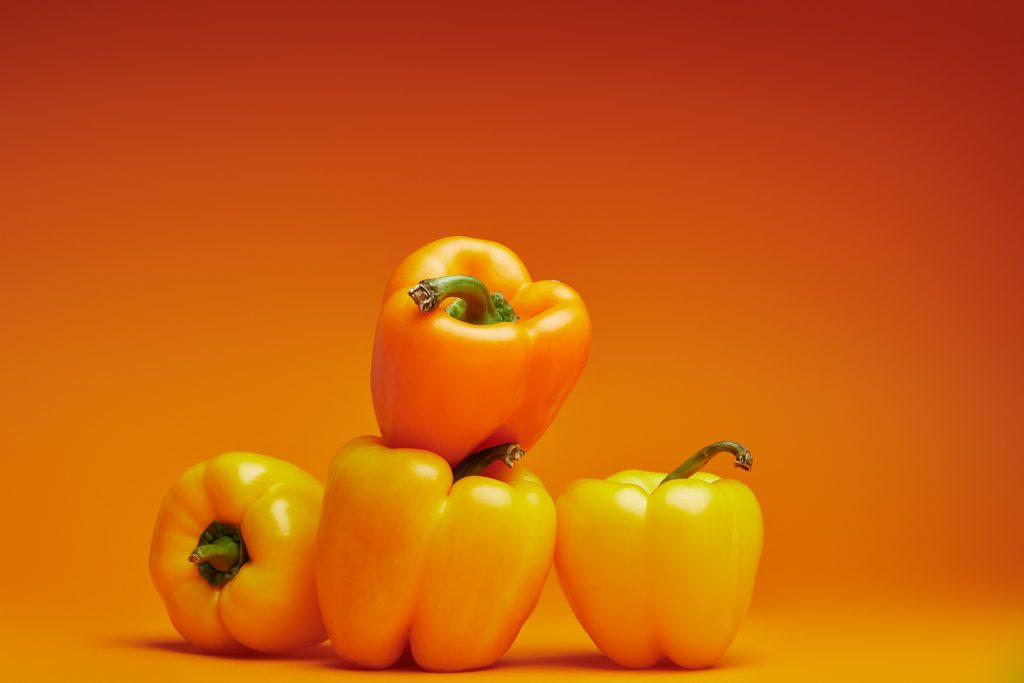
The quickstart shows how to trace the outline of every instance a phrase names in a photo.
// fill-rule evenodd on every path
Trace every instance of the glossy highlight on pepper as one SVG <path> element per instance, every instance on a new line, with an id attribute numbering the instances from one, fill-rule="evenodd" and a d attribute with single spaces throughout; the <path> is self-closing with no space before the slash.
<path id="1" fill-rule="evenodd" d="M 558 520 L 556 566 L 564 591 L 579 622 L 604 654 L 622 666 L 645 669 L 666 658 L 685 668 L 706 668 L 719 659 L 733 641 L 750 603 L 763 540 L 762 512 L 751 490 L 741 482 L 698 471 L 714 454 L 725 451 L 735 454 L 737 467 L 751 469 L 750 452 L 735 442 L 718 442 L 703 449 L 670 474 L 627 469 L 603 480 L 585 479 L 572 483 L 557 500 Z"/>
<path id="2" fill-rule="evenodd" d="M 314 548 L 323 488 L 316 479 L 292 463 L 253 453 L 231 452 L 192 466 L 178 480 L 161 505 L 152 539 L 149 565 L 153 582 L 164 601 L 173 625 L 187 641 L 211 652 L 281 652 L 317 644 L 326 638 L 316 596 L 314 573 Z"/>
<path id="3" fill-rule="evenodd" d="M 506 652 L 535 605 L 550 568 L 555 538 L 555 506 L 540 480 L 519 464 L 509 468 L 523 453 L 514 443 L 488 448 L 459 471 L 453 484 L 453 471 L 440 455 L 420 449 L 386 447 L 379 437 L 359 437 L 342 448 L 331 463 L 326 486 L 317 547 L 316 576 L 321 607 L 332 646 L 342 659 L 359 667 L 377 669 L 393 666 L 407 647 L 420 667 L 434 671 L 458 671 L 492 665 Z"/>
<path id="4" fill-rule="evenodd" d="M 584 303 L 572 288 L 555 280 L 532 281 L 524 263 L 509 249 L 495 242 L 465 237 L 449 237 L 427 244 L 404 259 L 387 285 L 375 335 L 371 374 L 374 409 L 384 442 L 392 447 L 420 448 L 437 453 L 453 466 L 472 452 L 503 443 L 517 443 L 529 451 L 552 422 L 582 372 L 589 353 L 592 326 Z"/>

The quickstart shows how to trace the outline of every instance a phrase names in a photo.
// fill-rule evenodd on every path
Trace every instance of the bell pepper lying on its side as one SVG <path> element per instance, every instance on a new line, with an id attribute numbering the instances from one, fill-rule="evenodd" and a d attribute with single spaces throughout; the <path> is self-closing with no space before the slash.
<path id="1" fill-rule="evenodd" d="M 734 442 L 718 442 L 703 449 L 671 474 L 632 470 L 621 472 L 603 480 L 584 479 L 571 484 L 558 499 L 557 571 L 570 605 L 584 629 L 607 656 L 622 666 L 641 668 L 654 665 L 666 656 L 680 666 L 694 668 L 711 666 L 730 646 L 749 605 L 760 555 L 763 529 L 760 508 L 751 490 L 742 483 L 697 471 L 715 454 L 724 451 L 735 453 L 737 467 L 751 468 L 750 452 Z"/>
<path id="2" fill-rule="evenodd" d="M 431 243 L 408 256 L 399 266 L 387 286 L 375 336 L 371 375 L 374 408 L 384 442 L 391 447 L 421 448 L 438 454 L 453 465 L 471 453 L 496 445 L 515 442 L 529 451 L 557 414 L 582 371 L 589 353 L 591 328 L 587 310 L 574 289 L 554 280 L 532 282 L 523 262 L 507 248 L 491 241 L 451 236 Z"/>
<path id="3" fill-rule="evenodd" d="M 395 664 L 407 646 L 421 668 L 437 671 L 457 671 L 491 665 L 506 652 L 537 600 L 550 567 L 555 537 L 555 505 L 539 480 L 524 468 L 506 469 L 523 452 L 511 443 L 476 453 L 453 470 L 439 455 L 419 449 L 389 449 L 376 437 L 360 437 L 342 448 L 330 465 L 317 544 L 316 575 L 321 608 L 333 648 L 343 660 L 365 668 L 384 668 Z M 470 476 L 482 469 L 487 476 Z"/>
<path id="4" fill-rule="evenodd" d="M 150 569 L 153 582 L 164 601 L 173 625 L 186 640 L 213 652 L 237 652 L 249 649 L 267 652 L 279 652 L 317 644 L 326 638 L 317 603 L 314 574 L 314 547 L 323 487 L 316 479 L 295 465 L 260 454 L 232 452 L 192 466 L 181 476 L 163 502 L 151 542 Z"/>

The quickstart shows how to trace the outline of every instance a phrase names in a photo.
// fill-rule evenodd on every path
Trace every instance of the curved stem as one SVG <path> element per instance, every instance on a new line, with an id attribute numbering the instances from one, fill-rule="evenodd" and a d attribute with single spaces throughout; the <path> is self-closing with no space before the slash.
<path id="1" fill-rule="evenodd" d="M 210 563 L 217 571 L 227 573 L 238 562 L 240 555 L 240 547 L 231 537 L 223 536 L 208 544 L 200 545 L 191 552 L 188 558 L 192 564 Z"/>
<path id="2" fill-rule="evenodd" d="M 659 485 L 675 479 L 687 478 L 704 467 L 711 458 L 722 452 L 731 452 L 735 457 L 734 466 L 739 467 L 745 470 L 750 470 L 752 466 L 752 457 L 748 449 L 738 443 L 730 441 L 718 441 L 703 448 L 666 476 Z"/>
<path id="3" fill-rule="evenodd" d="M 483 282 L 477 278 L 466 275 L 450 275 L 442 277 L 424 280 L 408 291 L 409 296 L 413 299 L 421 312 L 430 312 L 448 298 L 456 297 L 463 302 L 465 308 L 452 306 L 448 310 L 449 314 L 468 323 L 484 325 L 506 322 L 514 322 L 517 318 L 514 312 L 501 293 L 491 293 Z"/>
<path id="4" fill-rule="evenodd" d="M 490 447 L 469 455 L 453 467 L 453 483 L 463 478 L 479 474 L 488 466 L 497 461 L 502 461 L 510 468 L 525 455 L 525 451 L 516 443 L 507 443 Z"/>

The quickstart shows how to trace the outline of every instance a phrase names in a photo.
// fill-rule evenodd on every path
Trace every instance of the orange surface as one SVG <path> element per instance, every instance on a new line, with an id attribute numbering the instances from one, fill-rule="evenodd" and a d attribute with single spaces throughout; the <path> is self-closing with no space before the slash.
<path id="1" fill-rule="evenodd" d="M 189 463 L 239 448 L 291 459 L 322 478 L 334 450 L 353 436 L 375 430 L 367 380 L 372 334 L 382 287 L 402 255 L 440 235 L 462 232 L 505 242 L 523 257 L 535 278 L 563 278 L 585 297 L 595 326 L 592 359 L 557 420 L 527 460 L 556 494 L 571 480 L 631 467 L 663 471 L 711 440 L 731 437 L 751 447 L 756 467 L 740 475 L 758 494 L 765 516 L 765 552 L 749 621 L 720 668 L 698 675 L 716 679 L 897 678 L 924 671 L 939 679 L 997 679 L 1024 668 L 1024 516 L 1019 509 L 1024 462 L 1017 433 L 1024 404 L 1024 209 L 1021 192 L 1022 49 L 1020 7 L 968 3 L 920 8 L 882 4 L 689 7 L 682 3 L 509 6 L 390 3 L 296 7 L 6 3 L 0 10 L 0 248 L 6 561 L 0 565 L 0 626 L 5 678 L 68 677 L 267 680 L 293 674 L 343 677 L 324 647 L 297 661 L 227 661 L 195 654 L 177 640 L 146 573 L 147 545 L 161 496 Z M 606 668 L 551 587 L 507 660 L 484 676 L 635 676 Z M 710 470 L 733 477 L 725 459 Z"/>

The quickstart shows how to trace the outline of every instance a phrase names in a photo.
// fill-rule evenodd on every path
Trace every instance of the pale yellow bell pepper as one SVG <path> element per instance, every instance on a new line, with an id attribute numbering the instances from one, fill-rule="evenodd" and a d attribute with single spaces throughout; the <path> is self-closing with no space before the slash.
<path id="1" fill-rule="evenodd" d="M 666 658 L 681 666 L 695 669 L 712 665 L 729 647 L 746 613 L 750 601 L 761 550 L 763 529 L 760 508 L 750 488 L 739 482 L 696 471 L 717 452 L 728 451 L 737 455 L 737 466 L 750 469 L 750 453 L 737 443 L 719 442 L 703 449 L 670 475 L 629 469 L 602 480 L 587 479 L 572 483 L 557 501 L 558 529 L 555 558 L 558 574 L 574 613 L 594 642 L 608 657 L 624 667 L 647 668 Z"/>

